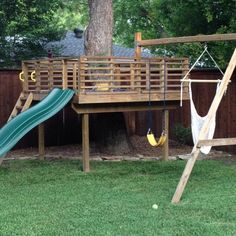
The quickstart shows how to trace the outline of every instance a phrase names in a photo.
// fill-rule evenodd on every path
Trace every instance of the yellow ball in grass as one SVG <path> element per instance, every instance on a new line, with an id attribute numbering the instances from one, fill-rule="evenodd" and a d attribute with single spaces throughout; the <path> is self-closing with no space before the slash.
<path id="1" fill-rule="evenodd" d="M 157 204 L 153 204 L 152 207 L 153 209 L 157 210 L 158 209 L 158 205 Z"/>

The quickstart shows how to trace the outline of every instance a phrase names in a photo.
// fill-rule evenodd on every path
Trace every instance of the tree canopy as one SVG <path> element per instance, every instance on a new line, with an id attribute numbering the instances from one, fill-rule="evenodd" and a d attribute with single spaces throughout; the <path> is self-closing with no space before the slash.
<path id="1" fill-rule="evenodd" d="M 227 33 L 231 33 L 236 31 L 236 20 L 235 16 L 236 12 L 236 4 L 235 0 L 191 0 L 187 1 L 181 0 L 139 0 L 135 1 L 131 0 L 114 0 L 115 10 L 115 37 L 120 43 L 124 43 L 131 46 L 133 43 L 133 33 L 139 31 L 143 33 L 143 38 L 149 39 L 152 38 L 171 37 L 204 34 Z M 185 44 L 168 46 L 164 46 L 164 50 L 160 50 L 160 48 L 150 48 L 153 53 L 181 56 L 189 56 L 194 60 L 203 48 L 202 48 L 201 44 Z M 236 45 L 235 42 L 223 42 L 219 43 L 209 43 L 210 50 L 215 56 L 221 67 L 225 67 Z"/>
<path id="2" fill-rule="evenodd" d="M 0 57 L 2 66 L 15 66 L 23 59 L 32 58 L 38 56 L 45 56 L 47 55 L 45 51 L 44 46 L 47 42 L 56 38 L 59 36 L 59 29 L 55 23 L 54 15 L 58 8 L 63 6 L 61 2 L 57 0 L 10 0 L 1 0 L 0 9 Z"/>
<path id="3" fill-rule="evenodd" d="M 143 38 L 146 39 L 204 34 L 227 33 L 231 33 L 236 32 L 236 0 L 190 0 L 186 1 L 182 0 L 113 0 L 114 22 L 114 30 L 113 41 L 120 44 L 132 47 L 134 46 L 134 33 L 138 31 L 142 32 Z M 88 0 L 83 0 L 1 0 L 0 11 L 0 56 L 1 64 L 8 64 L 12 61 L 19 61 L 23 59 L 47 55 L 43 49 L 45 44 L 49 41 L 55 39 L 65 31 L 79 26 L 85 28 L 88 24 Z M 150 47 L 151 52 L 158 55 L 162 55 L 189 56 L 193 61 L 203 48 L 201 44 L 183 44 L 160 47 Z M 221 42 L 219 43 L 209 43 L 209 49 L 222 67 L 225 67 L 235 47 L 235 42 Z"/>

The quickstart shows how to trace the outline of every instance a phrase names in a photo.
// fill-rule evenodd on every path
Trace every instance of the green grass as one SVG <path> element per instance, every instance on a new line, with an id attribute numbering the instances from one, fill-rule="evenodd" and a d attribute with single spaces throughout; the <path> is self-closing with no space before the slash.
<path id="1" fill-rule="evenodd" d="M 149 235 L 205 235 L 209 236 L 236 235 L 236 165 L 227 166 L 220 162 L 212 161 L 201 161 L 197 162 L 180 204 L 174 205 L 170 203 L 174 191 L 185 165 L 183 161 L 166 162 L 91 162 L 92 172 L 88 174 L 81 172 L 81 163 L 77 161 L 43 161 L 8 161 L 0 169 L 0 235 L 43 235 L 50 236 L 61 235 L 65 236 L 70 235 Z M 156 210 L 151 208 L 154 203 L 160 207 Z"/>

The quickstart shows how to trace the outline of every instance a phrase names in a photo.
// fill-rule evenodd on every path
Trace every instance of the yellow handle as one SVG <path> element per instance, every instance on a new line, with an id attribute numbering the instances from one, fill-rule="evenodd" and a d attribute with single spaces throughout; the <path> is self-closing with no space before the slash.
<path id="1" fill-rule="evenodd" d="M 22 71 L 19 75 L 19 79 L 24 82 L 24 72 Z"/>
<path id="2" fill-rule="evenodd" d="M 35 82 L 36 82 L 35 75 L 36 74 L 35 69 L 31 74 L 31 80 Z"/>

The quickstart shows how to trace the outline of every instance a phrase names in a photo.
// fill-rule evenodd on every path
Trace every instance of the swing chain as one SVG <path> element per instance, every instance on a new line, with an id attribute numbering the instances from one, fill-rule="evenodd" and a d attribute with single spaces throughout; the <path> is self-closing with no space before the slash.
<path id="1" fill-rule="evenodd" d="M 164 117 L 166 109 L 166 86 L 167 81 L 166 66 L 166 60 L 165 58 L 163 59 L 164 63 L 164 72 L 163 91 L 163 101 L 162 118 L 162 131 L 161 136 L 164 136 L 166 134 L 165 127 L 165 117 Z M 148 79 L 149 87 L 148 85 L 149 91 L 149 95 L 148 108 L 148 130 L 147 134 L 152 134 L 151 128 L 152 126 L 152 121 L 151 104 L 151 87 L 150 64 L 150 59 L 148 59 L 148 64 L 149 68 Z"/>
<path id="2" fill-rule="evenodd" d="M 165 128 L 165 119 L 166 103 L 166 96 L 167 76 L 166 71 L 167 73 L 166 66 L 166 60 L 164 57 L 164 90 L 163 103 L 162 118 L 162 131 L 163 129 L 162 134 L 164 135 L 166 133 Z"/>

